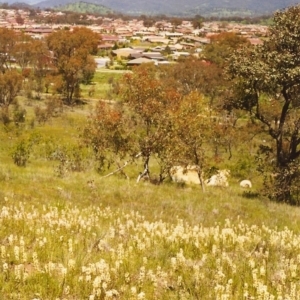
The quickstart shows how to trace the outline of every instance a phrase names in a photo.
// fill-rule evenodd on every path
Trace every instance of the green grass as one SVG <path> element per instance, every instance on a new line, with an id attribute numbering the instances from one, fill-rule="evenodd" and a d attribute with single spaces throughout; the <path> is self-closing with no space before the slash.
<path id="1" fill-rule="evenodd" d="M 84 98 L 99 99 L 108 99 L 109 97 L 109 92 L 111 88 L 111 83 L 110 85 L 109 80 L 114 80 L 116 81 L 121 78 L 124 73 L 124 71 L 120 71 L 110 70 L 102 68 L 98 68 L 96 72 L 93 79 L 92 83 L 89 85 L 83 85 L 81 86 L 82 92 L 82 97 Z M 90 91 L 93 90 L 93 92 L 91 96 L 89 96 L 89 91 Z"/>

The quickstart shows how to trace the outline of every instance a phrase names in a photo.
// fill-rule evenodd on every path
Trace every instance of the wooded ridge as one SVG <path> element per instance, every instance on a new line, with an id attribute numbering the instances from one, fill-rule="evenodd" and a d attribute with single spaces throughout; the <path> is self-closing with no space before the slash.
<path id="1" fill-rule="evenodd" d="M 137 15 L 144 14 L 151 15 L 164 14 L 168 15 L 189 16 L 195 15 L 197 14 L 205 16 L 218 16 L 222 17 L 231 16 L 255 16 L 259 15 L 272 14 L 274 11 L 288 7 L 295 4 L 295 0 L 274 0 L 270 1 L 248 0 L 234 0 L 230 1 L 222 0 L 213 0 L 209 1 L 203 0 L 199 1 L 193 0 L 187 0 L 183 3 L 179 0 L 167 0 L 163 1 L 159 0 L 148 1 L 128 0 L 87 0 L 87 2 L 105 6 L 117 12 L 128 14 L 133 14 Z M 51 8 L 77 2 L 76 0 L 46 0 L 41 2 L 37 2 L 32 0 L 24 0 L 25 3 L 32 4 L 41 8 Z M 11 5 L 15 0 L 4 1 Z"/>

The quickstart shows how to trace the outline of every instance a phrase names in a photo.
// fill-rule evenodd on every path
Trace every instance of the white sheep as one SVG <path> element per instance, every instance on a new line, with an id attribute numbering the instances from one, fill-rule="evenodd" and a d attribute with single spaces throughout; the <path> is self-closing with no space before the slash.
<path id="1" fill-rule="evenodd" d="M 242 180 L 240 183 L 240 187 L 245 188 L 252 188 L 252 184 L 250 180 Z"/>
<path id="2" fill-rule="evenodd" d="M 208 186 L 212 186 L 227 187 L 229 186 L 228 179 L 228 178 L 230 175 L 230 170 L 226 170 L 226 169 L 224 170 L 220 170 L 219 169 L 218 174 L 212 175 L 210 179 L 205 180 L 205 184 Z"/>
<path id="3" fill-rule="evenodd" d="M 200 184 L 200 180 L 198 172 L 199 167 L 194 165 L 188 165 L 187 167 L 179 166 L 174 166 L 170 169 L 170 173 L 171 177 L 174 182 L 183 182 L 189 184 Z M 217 174 L 213 175 L 208 179 L 204 181 L 204 184 L 208 186 L 212 186 L 229 187 L 228 178 L 230 175 L 230 171 L 225 169 L 226 170 L 219 170 Z"/>
<path id="4" fill-rule="evenodd" d="M 198 173 L 198 167 L 196 166 L 190 166 L 190 165 L 186 167 L 180 166 L 175 166 L 170 169 L 170 173 L 171 177 L 174 182 L 183 182 L 188 184 L 192 183 L 193 184 L 200 184 L 200 181 Z"/>

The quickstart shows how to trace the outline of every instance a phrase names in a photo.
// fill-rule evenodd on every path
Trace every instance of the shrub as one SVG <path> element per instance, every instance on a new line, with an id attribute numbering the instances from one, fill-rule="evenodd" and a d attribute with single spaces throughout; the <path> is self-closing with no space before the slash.
<path id="1" fill-rule="evenodd" d="M 12 156 L 13 160 L 16 165 L 21 167 L 25 167 L 28 161 L 32 147 L 30 143 L 26 142 L 25 140 L 21 140 L 14 148 L 12 152 Z"/>
<path id="2" fill-rule="evenodd" d="M 61 99 L 57 97 L 50 97 L 46 102 L 46 107 L 42 108 L 39 106 L 36 107 L 35 110 L 34 110 L 37 121 L 41 124 L 43 124 L 48 121 L 51 117 L 54 117 L 60 115 L 63 111 L 63 103 Z"/>
<path id="3" fill-rule="evenodd" d="M 36 118 L 36 120 L 39 122 L 37 123 L 43 124 L 48 120 L 50 116 L 49 115 L 46 109 L 42 109 L 40 106 L 36 106 L 38 107 L 35 107 L 34 111 Z"/>
<path id="4" fill-rule="evenodd" d="M 26 113 L 26 109 L 25 109 L 18 105 L 16 105 L 13 112 L 13 119 L 14 123 L 18 126 L 20 123 L 24 123 L 25 121 Z"/>
<path id="5" fill-rule="evenodd" d="M 238 160 L 231 169 L 232 175 L 233 176 L 239 178 L 249 178 L 250 175 L 253 174 L 254 170 L 253 166 L 256 166 L 253 161 L 253 159 L 245 154 L 245 155 L 238 159 Z"/>
<path id="6" fill-rule="evenodd" d="M 10 122 L 9 112 L 8 107 L 2 107 L 0 110 L 0 120 L 4 125 L 8 125 Z"/>
<path id="7" fill-rule="evenodd" d="M 72 172 L 81 172 L 86 170 L 88 164 L 89 158 L 89 153 L 85 151 L 87 149 L 76 145 L 72 145 L 68 147 L 64 146 L 58 146 L 51 155 L 51 159 L 56 160 L 60 163 L 58 165 L 54 170 L 58 177 L 64 177 L 67 173 Z M 53 148 L 53 143 L 52 146 Z"/>
<path id="8" fill-rule="evenodd" d="M 95 87 L 93 86 L 91 86 L 88 91 L 88 95 L 89 97 L 93 97 L 95 93 Z"/>

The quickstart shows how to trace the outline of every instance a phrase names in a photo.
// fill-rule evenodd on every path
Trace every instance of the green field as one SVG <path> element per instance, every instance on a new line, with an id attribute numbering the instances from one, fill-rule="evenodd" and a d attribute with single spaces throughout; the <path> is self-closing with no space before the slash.
<path id="1" fill-rule="evenodd" d="M 27 111 L 25 123 L 18 126 L 11 124 L 1 126 L 0 167 L 0 293 L 1 299 L 126 299 L 237 299 L 300 299 L 300 293 L 300 208 L 271 202 L 260 195 L 261 179 L 252 174 L 253 187 L 251 191 L 242 190 L 238 183 L 239 178 L 231 176 L 228 188 L 207 188 L 204 194 L 199 186 L 176 184 L 168 180 L 161 185 L 154 185 L 146 181 L 136 182 L 137 177 L 143 166 L 141 160 L 125 168 L 127 179 L 119 173 L 106 177 L 115 168 L 99 173 L 91 151 L 81 146 L 80 136 L 91 111 L 99 99 L 106 99 L 110 88 L 109 77 L 120 78 L 120 73 L 97 72 L 93 81 L 94 94 L 89 96 L 90 85 L 83 87 L 84 104 L 73 107 L 64 107 L 62 112 L 42 123 L 35 121 L 34 107 L 42 105 L 41 101 L 18 99 Z M 21 167 L 14 164 L 13 154 L 24 154 L 27 148 L 31 151 L 25 166 Z M 236 156 L 232 161 L 223 163 L 228 168 L 238 160 Z"/>

